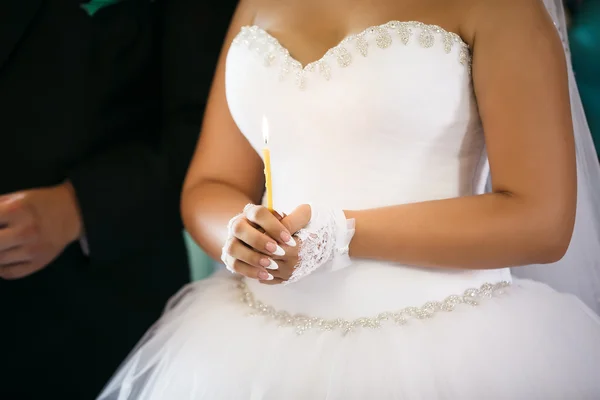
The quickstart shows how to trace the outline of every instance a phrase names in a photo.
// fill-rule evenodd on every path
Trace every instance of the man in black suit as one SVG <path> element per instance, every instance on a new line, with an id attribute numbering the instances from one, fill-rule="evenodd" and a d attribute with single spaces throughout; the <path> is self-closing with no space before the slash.
<path id="1" fill-rule="evenodd" d="M 51 398 L 85 400 L 94 398 L 147 328 L 158 318 L 166 301 L 188 280 L 189 274 L 179 213 L 179 190 L 198 135 L 206 95 L 230 13 L 227 5 L 218 12 L 207 13 L 206 4 L 198 0 L 3 0 L 0 9 L 0 271 L 0 399 L 10 400 Z"/>

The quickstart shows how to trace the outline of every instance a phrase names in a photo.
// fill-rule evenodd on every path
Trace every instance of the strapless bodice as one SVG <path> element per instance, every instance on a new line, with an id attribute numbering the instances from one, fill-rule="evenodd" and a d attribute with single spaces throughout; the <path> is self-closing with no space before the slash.
<path id="1" fill-rule="evenodd" d="M 264 145 L 261 125 L 264 117 L 268 120 L 275 209 L 288 212 L 299 204 L 311 202 L 347 209 L 361 209 L 470 195 L 483 192 L 488 172 L 483 134 L 472 87 L 469 49 L 459 36 L 436 26 L 413 22 L 394 21 L 347 37 L 318 60 L 303 66 L 270 34 L 258 27 L 244 27 L 228 52 L 226 68 L 226 95 L 232 116 L 249 143 L 260 153 Z M 333 273 L 322 271 L 295 284 L 283 287 L 264 286 L 254 282 L 248 283 L 254 294 L 263 302 L 294 312 L 313 313 L 317 311 L 324 316 L 350 318 L 381 311 L 391 307 L 418 306 L 427 301 L 438 300 L 488 282 L 510 280 L 509 270 L 475 271 L 422 269 L 381 262 L 354 260 L 353 265 L 342 271 Z"/>

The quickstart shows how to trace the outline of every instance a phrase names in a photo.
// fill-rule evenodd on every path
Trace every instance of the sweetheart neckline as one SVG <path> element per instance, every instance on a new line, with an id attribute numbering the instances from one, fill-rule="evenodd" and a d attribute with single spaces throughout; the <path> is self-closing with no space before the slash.
<path id="1" fill-rule="evenodd" d="M 283 50 L 290 59 L 301 67 L 301 69 L 305 70 L 311 66 L 319 63 L 336 51 L 336 50 L 357 37 L 360 37 L 365 35 L 372 30 L 388 27 L 392 24 L 415 24 L 435 32 L 440 32 L 453 37 L 464 46 L 470 50 L 470 46 L 457 33 L 447 30 L 438 25 L 424 23 L 420 21 L 405 21 L 391 20 L 383 24 L 370 26 L 359 32 L 354 34 L 351 33 L 342 38 L 337 44 L 327 49 L 325 53 L 322 56 L 315 60 L 305 64 L 301 62 L 293 56 L 291 51 L 285 46 L 280 43 L 279 40 L 266 29 L 256 25 L 251 25 L 243 26 L 240 31 L 244 29 L 256 29 L 271 39 L 279 48 Z"/>

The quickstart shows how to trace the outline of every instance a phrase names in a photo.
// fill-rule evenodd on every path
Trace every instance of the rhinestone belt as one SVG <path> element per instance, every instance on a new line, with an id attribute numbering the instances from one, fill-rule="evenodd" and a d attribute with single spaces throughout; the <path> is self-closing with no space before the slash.
<path id="1" fill-rule="evenodd" d="M 332 331 L 341 331 L 344 335 L 352 332 L 359 328 L 377 329 L 386 323 L 394 323 L 402 326 L 412 319 L 427 319 L 433 317 L 436 313 L 453 311 L 457 305 L 462 304 L 473 306 L 478 306 L 483 299 L 495 297 L 505 293 L 505 289 L 510 286 L 510 282 L 502 281 L 494 284 L 484 283 L 478 289 L 472 288 L 465 290 L 462 295 L 450 295 L 442 301 L 430 301 L 419 307 L 406 307 L 396 311 L 381 313 L 374 317 L 362 317 L 351 320 L 341 319 L 328 319 L 308 316 L 300 314 L 291 314 L 285 311 L 278 310 L 255 299 L 254 295 L 241 279 L 236 285 L 241 295 L 241 301 L 251 309 L 251 315 L 264 316 L 276 321 L 282 327 L 293 327 L 299 336 L 309 330 Z"/>

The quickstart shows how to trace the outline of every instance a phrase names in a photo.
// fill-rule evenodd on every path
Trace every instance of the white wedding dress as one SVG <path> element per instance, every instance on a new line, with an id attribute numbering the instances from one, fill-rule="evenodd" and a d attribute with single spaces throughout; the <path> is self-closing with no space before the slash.
<path id="1" fill-rule="evenodd" d="M 169 305 L 164 317 L 154 326 L 105 389 L 101 399 L 185 400 L 198 399 L 220 400 L 483 399 L 600 399 L 600 319 L 576 297 L 559 293 L 540 283 L 512 278 L 509 269 L 456 271 L 416 268 L 388 262 L 354 260 L 351 266 L 334 272 L 325 267 L 300 282 L 286 286 L 268 286 L 221 271 L 210 278 L 187 286 Z M 488 173 L 484 139 L 472 87 L 469 49 L 459 36 L 435 26 L 414 22 L 391 22 L 345 39 L 318 61 L 302 67 L 277 40 L 258 27 L 244 27 L 229 51 L 226 66 L 226 91 L 231 114 L 248 141 L 259 153 L 263 145 L 261 121 L 264 114 L 269 121 L 275 208 L 286 212 L 300 204 L 313 202 L 343 209 L 363 209 L 483 193 Z"/>

